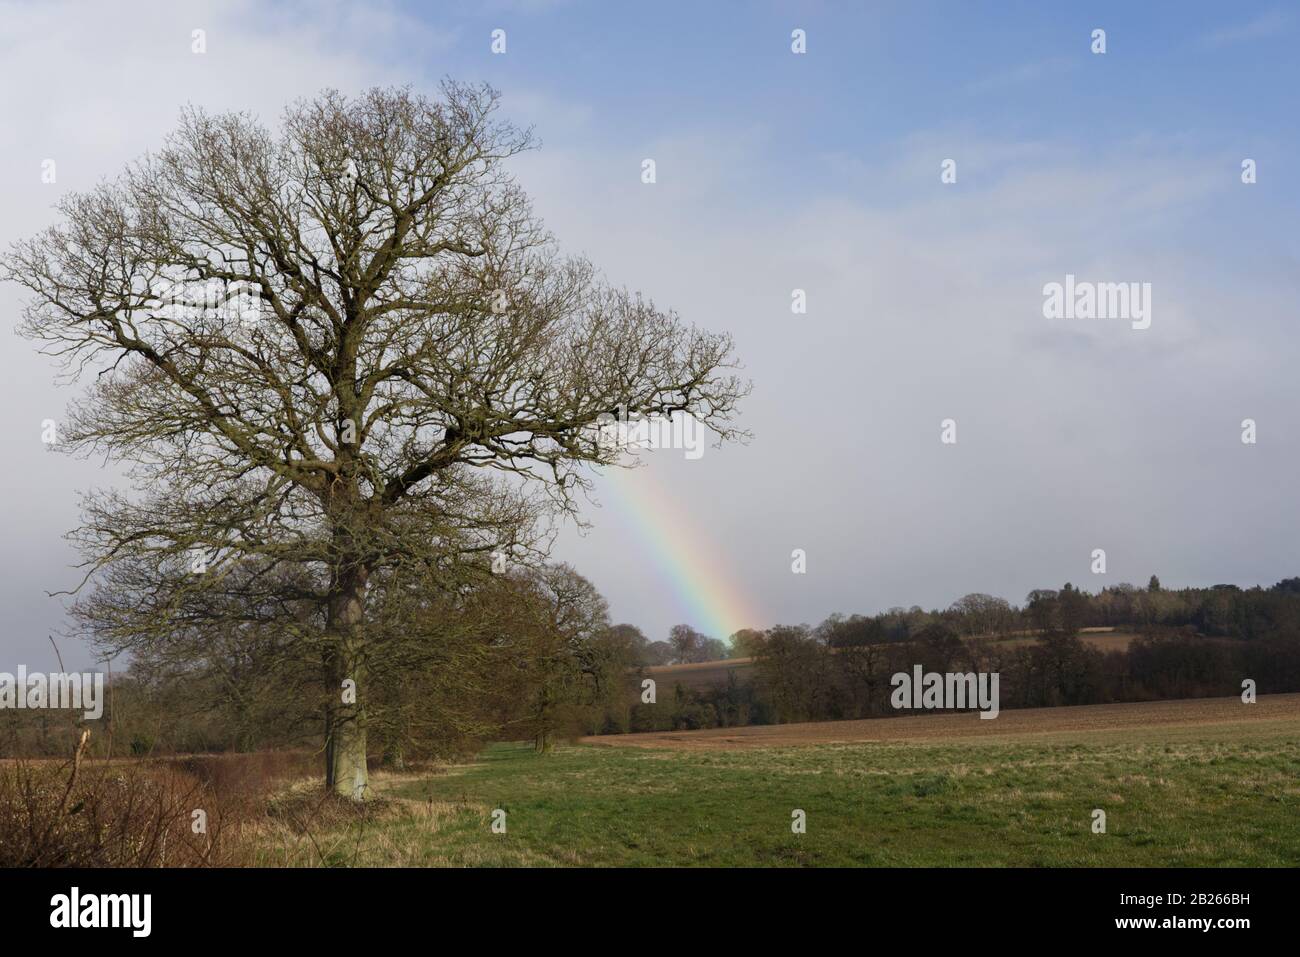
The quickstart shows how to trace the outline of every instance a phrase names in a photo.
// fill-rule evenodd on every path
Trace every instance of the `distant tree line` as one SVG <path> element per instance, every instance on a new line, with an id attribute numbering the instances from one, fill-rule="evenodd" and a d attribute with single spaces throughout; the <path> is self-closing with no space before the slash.
<path id="1" fill-rule="evenodd" d="M 526 739 L 545 752 L 558 740 L 589 732 L 591 714 L 614 710 L 625 695 L 628 670 L 637 664 L 617 628 L 611 628 L 605 600 L 588 580 L 563 563 L 518 568 L 449 590 L 377 589 L 371 598 L 370 641 L 385 641 L 390 653 L 370 663 L 367 726 L 370 762 L 400 769 L 412 761 L 463 756 L 492 739 Z M 202 622 L 135 651 L 128 670 L 112 675 L 103 719 L 91 723 L 94 753 L 149 755 L 321 747 L 320 672 L 300 655 L 285 652 L 296 639 L 271 618 L 258 615 L 242 582 L 229 589 L 245 620 L 216 630 Z M 0 754 L 63 754 L 80 713 L 0 710 Z"/>
<path id="2" fill-rule="evenodd" d="M 907 713 L 890 706 L 891 676 L 920 664 L 926 672 L 999 672 L 1002 709 L 1240 694 L 1244 679 L 1254 680 L 1258 693 L 1300 692 L 1300 577 L 1284 580 L 1269 588 L 1225 585 L 1166 591 L 1154 575 L 1144 590 L 1124 583 L 1091 594 L 1068 583 L 1058 590 L 1036 588 L 1019 608 L 993 595 L 969 594 L 942 611 L 895 607 L 878 615 L 832 615 L 818 625 L 780 625 L 764 630 L 743 630 L 732 636 L 732 657 L 752 657 L 755 665 L 748 673 L 735 669 L 705 686 L 686 684 L 661 673 L 658 701 L 649 705 L 633 697 L 625 709 L 604 718 L 602 731 L 642 731 L 878 717 Z M 1089 645 L 1083 630 L 1106 628 L 1135 633 L 1129 647 L 1104 650 Z"/>
<path id="3" fill-rule="evenodd" d="M 936 672 L 997 671 L 1002 709 L 1238 694 L 1244 678 L 1254 679 L 1259 693 L 1300 692 L 1300 577 L 1268 587 L 1165 590 L 1154 576 L 1144 589 L 1118 584 L 1091 594 L 1068 583 L 1057 590 L 1035 588 L 1020 607 L 986 594 L 968 594 L 943 610 L 895 607 L 875 615 L 832 615 L 818 624 L 738 630 L 727 643 L 682 624 L 653 642 L 634 624 L 611 624 L 606 602 L 590 582 L 565 564 L 513 570 L 462 589 L 433 593 L 393 588 L 377 593 L 371 627 L 392 632 L 392 655 L 371 669 L 370 762 L 400 769 L 409 762 L 471 754 L 487 740 L 528 739 L 540 752 L 578 735 L 892 716 L 890 677 L 918 665 Z M 247 608 L 239 631 L 183 630 L 135 655 L 127 672 L 116 674 L 94 746 L 100 752 L 135 755 L 320 747 L 318 675 L 282 646 L 292 638 Z M 62 754 L 75 716 L 46 711 L 0 711 L 0 752 Z M 683 681 L 658 666 L 727 660 L 744 658 L 712 679 Z M 1126 649 L 1103 650 L 1089 645 L 1086 629 L 1113 628 L 1136 635 Z M 642 701 L 643 681 L 653 675 L 657 685 L 654 703 Z M 247 604 L 245 587 L 233 591 Z"/>

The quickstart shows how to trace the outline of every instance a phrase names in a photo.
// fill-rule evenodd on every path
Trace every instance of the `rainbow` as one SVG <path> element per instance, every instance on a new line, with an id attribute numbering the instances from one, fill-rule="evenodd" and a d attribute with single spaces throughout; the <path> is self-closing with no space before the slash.
<path id="1" fill-rule="evenodd" d="M 705 634 L 726 641 L 737 629 L 760 626 L 761 618 L 731 575 L 729 563 L 683 513 L 679 502 L 671 500 L 660 486 L 642 475 L 648 468 L 613 468 L 603 471 L 608 480 L 601 485 L 606 496 L 627 519 L 637 535 L 646 545 L 651 558 L 693 620 L 685 622 Z"/>

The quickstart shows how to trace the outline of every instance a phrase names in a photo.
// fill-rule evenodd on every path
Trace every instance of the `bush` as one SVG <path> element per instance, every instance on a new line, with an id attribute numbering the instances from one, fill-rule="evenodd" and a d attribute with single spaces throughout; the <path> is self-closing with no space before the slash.
<path id="1" fill-rule="evenodd" d="M 234 866 L 248 859 L 238 840 L 240 825 L 257 815 L 272 785 L 299 772 L 310 755 L 290 753 L 229 756 L 195 756 L 177 760 L 85 761 L 87 731 L 71 762 L 17 760 L 0 764 L 0 867 L 169 867 Z"/>

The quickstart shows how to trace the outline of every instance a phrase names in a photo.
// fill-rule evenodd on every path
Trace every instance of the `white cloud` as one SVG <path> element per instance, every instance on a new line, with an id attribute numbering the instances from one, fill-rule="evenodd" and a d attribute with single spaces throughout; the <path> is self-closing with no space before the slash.
<path id="1" fill-rule="evenodd" d="M 1252 552 L 1228 555 L 1197 551 L 1204 498 L 1236 494 L 1232 410 L 1258 408 L 1276 422 L 1286 402 L 1259 383 L 1286 384 L 1297 349 L 1266 320 L 1286 310 L 1291 292 L 1280 274 L 1261 287 L 1216 269 L 1205 242 L 1187 242 L 1183 234 L 1232 178 L 1221 158 L 1183 144 L 1119 143 L 1083 152 L 1073 143 L 999 143 L 964 134 L 918 136 L 881 164 L 826 156 L 824 172 L 790 172 L 812 186 L 764 193 L 752 183 L 779 183 L 783 171 L 764 164 L 761 135 L 743 128 L 662 141 L 659 185 L 640 185 L 623 146 L 592 141 L 556 146 L 527 160 L 520 175 L 563 244 L 592 252 L 614 280 L 637 287 L 701 325 L 732 331 L 756 388 L 743 412 L 756 437 L 748 448 L 711 451 L 696 463 L 654 454 L 641 479 L 655 481 L 728 561 L 764 616 L 755 626 L 902 603 L 943 604 L 974 588 L 1019 599 L 1030 587 L 1085 579 L 1090 548 L 1105 546 L 1113 557 L 1111 582 L 1160 573 L 1178 579 L 1271 573 L 1282 566 L 1296 523 L 1261 536 Z M 610 595 L 615 614 L 640 622 L 657 638 L 682 614 L 625 517 L 610 509 L 586 538 L 566 537 L 561 547 Z M 1068 272 L 1099 281 L 1152 282 L 1155 313 L 1151 330 L 1133 331 L 1126 322 L 1052 323 L 1042 317 L 1042 284 Z M 960 183 L 941 186 L 938 163 L 954 138 L 963 141 Z M 809 548 L 814 575 L 791 577 L 785 557 L 793 546 Z M 959 420 L 959 447 L 941 447 L 938 422 L 949 415 Z M 790 314 L 790 289 L 807 289 L 808 315 Z M 675 188 L 665 170 L 681 169 L 688 183 Z M 1207 444 L 1223 454 L 1205 461 L 1198 454 Z M 664 604 L 647 608 L 646 593 L 662 595 Z M 1198 482 L 1186 482 L 1194 458 Z"/>

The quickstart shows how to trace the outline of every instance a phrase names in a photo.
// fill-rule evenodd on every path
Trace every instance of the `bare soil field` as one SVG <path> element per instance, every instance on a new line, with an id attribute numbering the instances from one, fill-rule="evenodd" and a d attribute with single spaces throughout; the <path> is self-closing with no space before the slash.
<path id="1" fill-rule="evenodd" d="M 1300 732 L 1300 694 L 1262 695 L 1254 705 L 1243 704 L 1239 697 L 1198 699 L 1002 711 L 996 719 L 982 719 L 977 712 L 713 729 L 685 732 L 655 732 L 585 737 L 581 743 L 607 746 L 699 750 L 723 750 L 866 742 L 916 742 L 936 743 L 952 739 L 975 739 L 1002 743 L 1011 738 L 1149 730 L 1172 731 L 1183 729 L 1259 726 L 1260 730 Z"/>
<path id="2" fill-rule="evenodd" d="M 743 683 L 753 680 L 755 659 L 748 657 L 686 664 L 653 666 L 644 668 L 645 674 L 669 688 L 678 684 L 692 690 L 727 684 L 729 673 L 734 673 L 738 682 Z M 1110 628 L 1085 628 L 1080 630 L 1080 638 L 1085 644 L 1103 652 L 1126 649 L 1138 635 L 1132 632 L 1123 632 Z M 1032 633 L 1024 632 L 994 641 L 999 647 L 1017 647 L 1036 644 L 1040 639 Z"/>
<path id="3" fill-rule="evenodd" d="M 1139 635 L 1132 632 L 1123 632 L 1110 629 L 1094 628 L 1096 629 L 1080 629 L 1079 638 L 1084 644 L 1103 652 L 1115 650 L 1124 651 Z M 1041 639 L 1036 636 L 1015 636 L 995 641 L 999 647 L 1016 647 L 1037 644 Z M 1193 639 L 1202 641 L 1207 639 Z"/>
<path id="4" fill-rule="evenodd" d="M 689 689 L 707 688 L 714 685 L 726 685 L 729 672 L 734 672 L 738 681 L 743 683 L 752 680 L 755 658 L 741 658 L 675 665 L 649 666 L 644 669 L 645 674 L 668 688 L 678 684 Z"/>

